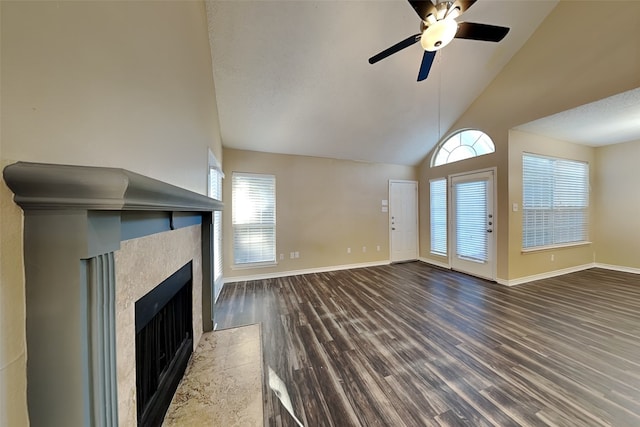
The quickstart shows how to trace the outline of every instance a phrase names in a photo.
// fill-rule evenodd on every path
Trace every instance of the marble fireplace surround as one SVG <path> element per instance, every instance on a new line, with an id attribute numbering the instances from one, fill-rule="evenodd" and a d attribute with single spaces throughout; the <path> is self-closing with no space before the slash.
<path id="1" fill-rule="evenodd" d="M 135 335 L 132 331 L 134 302 L 187 262 L 193 261 L 194 346 L 202 333 L 213 329 L 211 289 L 212 212 L 222 209 L 222 204 L 205 196 L 122 169 L 18 162 L 4 168 L 4 180 L 15 195 L 13 200 L 24 210 L 24 254 L 26 291 L 27 391 L 30 422 L 31 426 L 135 426 L 135 352 Z"/>

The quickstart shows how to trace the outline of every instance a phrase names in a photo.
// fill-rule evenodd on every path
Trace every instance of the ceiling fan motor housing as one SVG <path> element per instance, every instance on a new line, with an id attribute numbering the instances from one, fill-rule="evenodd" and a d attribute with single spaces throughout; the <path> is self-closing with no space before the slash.
<path id="1" fill-rule="evenodd" d="M 425 27 L 420 41 L 423 48 L 427 51 L 436 51 L 444 47 L 452 41 L 455 36 L 458 29 L 458 24 L 453 18 L 445 18 Z"/>

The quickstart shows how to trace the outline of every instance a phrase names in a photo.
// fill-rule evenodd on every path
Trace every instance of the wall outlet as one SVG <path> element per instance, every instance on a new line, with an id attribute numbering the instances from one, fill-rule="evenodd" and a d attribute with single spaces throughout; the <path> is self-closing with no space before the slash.
<path id="1" fill-rule="evenodd" d="M 347 248 L 347 254 L 350 254 L 351 252 L 351 248 Z"/>
<path id="2" fill-rule="evenodd" d="M 552 262 L 555 261 L 555 255 L 553 254 L 551 254 L 550 259 Z"/>
<path id="3" fill-rule="evenodd" d="M 378 244 L 376 248 L 378 252 L 381 250 L 380 244 L 379 246 Z"/>
<path id="4" fill-rule="evenodd" d="M 299 257 L 299 252 L 297 251 L 296 250 L 294 254 L 296 259 L 300 258 Z"/>
<path id="5" fill-rule="evenodd" d="M 294 259 L 295 257 L 295 252 L 290 252 L 290 259 Z"/>
<path id="6" fill-rule="evenodd" d="M 284 260 L 284 254 L 281 253 L 279 256 L 279 258 L 280 260 Z"/>
<path id="7" fill-rule="evenodd" d="M 362 252 L 365 253 L 366 251 L 366 246 L 363 246 L 362 248 Z"/>

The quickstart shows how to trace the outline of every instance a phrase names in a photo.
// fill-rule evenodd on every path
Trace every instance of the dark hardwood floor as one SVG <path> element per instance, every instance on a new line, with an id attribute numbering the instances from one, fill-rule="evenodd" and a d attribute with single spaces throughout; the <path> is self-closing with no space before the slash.
<path id="1" fill-rule="evenodd" d="M 511 426 L 524 425 L 585 426 L 640 426 L 640 276 L 598 269 L 593 269 L 510 288 L 417 262 L 394 265 L 231 284 L 226 284 L 215 308 L 215 321 L 220 329 L 262 322 L 265 377 L 270 366 L 287 388 L 294 414 L 306 426 Z M 297 426 L 273 390 L 265 389 L 265 426 Z"/>

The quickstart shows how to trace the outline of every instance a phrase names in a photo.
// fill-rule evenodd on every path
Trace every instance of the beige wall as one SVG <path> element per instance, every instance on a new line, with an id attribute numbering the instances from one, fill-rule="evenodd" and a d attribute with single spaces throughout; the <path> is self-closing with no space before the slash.
<path id="1" fill-rule="evenodd" d="M 606 1 L 607 7 L 598 2 L 561 0 L 524 46 L 454 125 L 451 129 L 478 128 L 487 133 L 496 144 L 496 153 L 487 159 L 460 163 L 441 170 L 451 173 L 475 169 L 479 166 L 497 166 L 498 212 L 498 257 L 497 274 L 499 279 L 508 280 L 520 278 L 527 271 L 543 272 L 556 270 L 556 265 L 517 255 L 513 261 L 508 258 L 517 250 L 508 246 L 514 242 L 509 236 L 510 224 L 518 220 L 519 213 L 510 212 L 511 203 L 520 200 L 510 200 L 509 151 L 509 130 L 521 124 L 635 88 L 640 86 L 640 2 L 628 1 Z M 422 200 L 421 230 L 422 256 L 428 256 L 429 245 L 428 210 Z M 429 179 L 443 174 L 439 168 L 429 169 L 430 154 L 421 165 L 420 184 L 425 189 Z"/>
<path id="2" fill-rule="evenodd" d="M 389 261 L 389 241 L 388 214 L 381 212 L 381 200 L 388 199 L 388 181 L 392 179 L 415 180 L 416 176 L 414 167 L 298 156 L 269 154 L 238 150 L 224 149 L 224 168 L 225 176 L 223 192 L 225 200 L 224 227 L 225 242 L 224 259 L 224 274 L 227 279 L 236 277 L 373 262 Z M 231 180 L 233 171 L 276 175 L 277 254 L 284 254 L 284 258 L 274 267 L 254 269 L 236 269 L 232 267 L 233 261 L 231 215 L 233 207 L 231 201 Z M 300 252 L 300 259 L 290 259 L 290 252 Z M 347 255 L 348 246 L 353 251 Z M 366 252 L 361 251 L 363 246 L 367 248 Z M 379 244 L 380 251 L 375 250 Z"/>
<path id="3" fill-rule="evenodd" d="M 0 163 L 3 167 L 16 161 L 27 161 L 121 167 L 204 194 L 207 187 L 208 147 L 221 159 L 221 147 L 204 2 L 195 1 L 127 2 L 98 1 L 88 2 L 68 1 L 17 2 L 1 1 L 1 10 L 1 154 Z M 22 212 L 11 200 L 12 195 L 3 182 L 0 189 L 0 380 L 0 426 L 23 426 L 28 424 L 25 394 L 25 309 L 22 255 Z"/>
<path id="4" fill-rule="evenodd" d="M 639 237 L 640 223 L 640 199 L 637 186 L 640 181 L 640 169 L 637 164 L 640 157 L 640 141 L 626 143 L 596 148 L 596 174 L 594 190 L 595 208 L 595 240 L 596 262 L 613 266 L 632 269 L 640 269 L 640 241 Z"/>
<path id="5" fill-rule="evenodd" d="M 215 145 L 218 133 L 205 8 L 202 2 L 53 2 L 2 2 L 3 150 L 4 159 L 121 167 L 206 194 L 207 147 L 211 145 L 215 153 L 220 151 Z"/>

